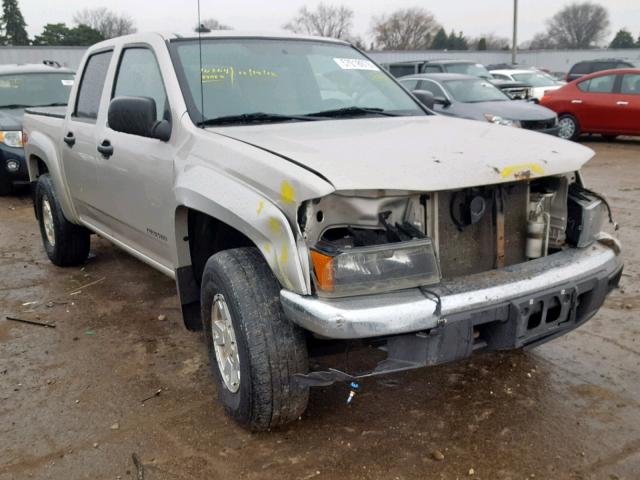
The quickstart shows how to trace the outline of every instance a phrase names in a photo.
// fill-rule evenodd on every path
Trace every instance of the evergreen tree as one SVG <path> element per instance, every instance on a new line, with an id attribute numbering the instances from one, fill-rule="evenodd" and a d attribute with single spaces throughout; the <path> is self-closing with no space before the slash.
<path id="1" fill-rule="evenodd" d="M 42 32 L 34 38 L 33 45 L 57 45 L 80 46 L 89 46 L 100 41 L 104 40 L 103 35 L 96 30 L 86 25 L 79 25 L 74 28 L 69 28 L 63 23 L 49 24 L 45 25 Z"/>
<path id="2" fill-rule="evenodd" d="M 462 32 L 457 34 L 452 30 L 450 35 L 449 35 L 447 44 L 447 48 L 451 50 L 468 50 L 468 45 L 467 41 Z"/>
<path id="3" fill-rule="evenodd" d="M 486 51 L 487 49 L 487 42 L 486 38 L 483 37 L 478 41 L 477 50 L 482 51 Z"/>
<path id="4" fill-rule="evenodd" d="M 440 28 L 436 34 L 431 45 L 431 49 L 436 50 L 444 50 L 448 48 L 448 37 L 446 32 L 444 28 Z"/>
<path id="5" fill-rule="evenodd" d="M 29 45 L 29 39 L 26 30 L 26 23 L 18 5 L 17 0 L 3 0 L 3 13 L 1 18 L 0 16 L 0 23 L 2 31 L 1 43 L 5 45 Z"/>
<path id="6" fill-rule="evenodd" d="M 617 33 L 615 37 L 610 44 L 609 48 L 623 49 L 630 48 L 634 48 L 636 45 L 634 41 L 633 37 L 630 32 L 625 29 L 620 29 Z"/>

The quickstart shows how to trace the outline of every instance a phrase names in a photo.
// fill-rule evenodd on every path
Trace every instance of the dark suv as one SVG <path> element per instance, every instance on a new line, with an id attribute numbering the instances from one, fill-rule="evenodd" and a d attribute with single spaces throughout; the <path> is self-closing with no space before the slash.
<path id="1" fill-rule="evenodd" d="M 61 106 L 66 105 L 74 78 L 74 72 L 53 61 L 47 61 L 40 64 L 0 65 L 0 195 L 6 195 L 11 194 L 14 184 L 28 184 L 28 176 L 27 167 L 24 157 L 22 127 L 22 119 L 26 108 L 37 106 Z"/>
<path id="2" fill-rule="evenodd" d="M 621 69 L 634 68 L 637 66 L 628 61 L 619 59 L 598 59 L 594 60 L 583 61 L 574 65 L 566 76 L 566 81 L 570 82 L 582 77 L 582 76 L 597 72 L 606 70 Z"/>

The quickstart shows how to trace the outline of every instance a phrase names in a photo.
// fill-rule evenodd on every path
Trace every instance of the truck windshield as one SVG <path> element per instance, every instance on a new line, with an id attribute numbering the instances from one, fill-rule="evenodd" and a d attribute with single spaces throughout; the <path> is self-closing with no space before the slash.
<path id="1" fill-rule="evenodd" d="M 24 74 L 0 75 L 0 108 L 18 108 L 67 104 L 74 77 L 73 73 L 27 73 Z"/>
<path id="2" fill-rule="evenodd" d="M 198 124 L 301 121 L 306 119 L 341 118 L 364 116 L 426 115 L 416 102 L 383 71 L 350 46 L 318 41 L 267 39 L 209 39 L 202 39 L 200 64 L 200 50 L 197 40 L 179 40 L 172 43 L 175 62 L 192 118 Z"/>
<path id="3" fill-rule="evenodd" d="M 468 79 L 463 80 L 450 80 L 444 82 L 449 92 L 454 99 L 463 103 L 475 103 L 495 101 L 510 101 L 510 99 L 490 82 L 478 79 Z"/>

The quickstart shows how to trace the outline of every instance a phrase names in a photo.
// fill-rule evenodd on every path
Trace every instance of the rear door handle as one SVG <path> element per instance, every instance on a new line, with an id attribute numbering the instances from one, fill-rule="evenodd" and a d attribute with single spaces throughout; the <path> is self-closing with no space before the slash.
<path id="1" fill-rule="evenodd" d="M 109 140 L 105 139 L 97 147 L 98 152 L 102 154 L 104 158 L 109 158 L 114 153 L 114 149 Z"/>
<path id="2" fill-rule="evenodd" d="M 575 104 L 581 104 L 584 102 L 581 100 L 572 100 L 572 102 L 570 103 Z"/>
<path id="3" fill-rule="evenodd" d="M 620 101 L 616 102 L 617 104 L 617 105 L 621 106 L 625 106 L 629 105 L 629 102 L 625 101 Z"/>
<path id="4" fill-rule="evenodd" d="M 75 137 L 73 133 L 74 132 L 68 132 L 66 136 L 63 139 L 63 140 L 69 147 L 73 147 L 75 145 L 76 141 Z"/>

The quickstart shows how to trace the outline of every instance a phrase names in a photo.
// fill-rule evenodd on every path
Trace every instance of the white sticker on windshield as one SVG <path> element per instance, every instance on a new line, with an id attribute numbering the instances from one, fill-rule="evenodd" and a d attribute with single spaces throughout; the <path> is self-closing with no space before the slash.
<path id="1" fill-rule="evenodd" d="M 335 58 L 334 60 L 342 70 L 362 70 L 379 71 L 379 68 L 372 62 L 368 60 L 364 59 Z"/>
<path id="2" fill-rule="evenodd" d="M 72 79 L 62 79 L 61 82 L 63 86 L 73 86 L 74 82 L 74 80 Z"/>

